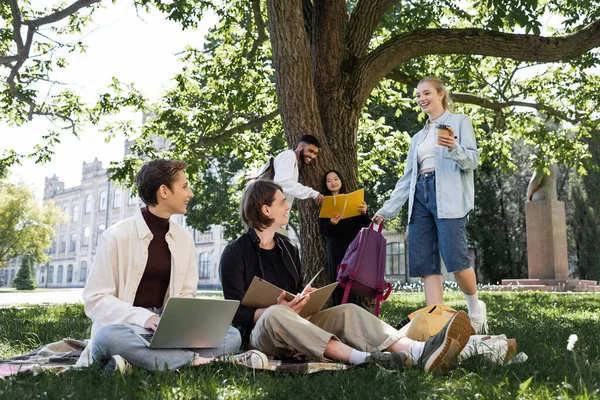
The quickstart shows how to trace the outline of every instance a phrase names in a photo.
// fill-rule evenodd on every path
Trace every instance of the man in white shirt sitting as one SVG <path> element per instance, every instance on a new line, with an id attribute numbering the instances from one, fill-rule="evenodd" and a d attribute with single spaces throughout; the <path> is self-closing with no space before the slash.
<path id="1" fill-rule="evenodd" d="M 299 175 L 299 171 L 302 166 L 310 164 L 318 155 L 321 145 L 317 138 L 312 135 L 303 135 L 299 140 L 296 150 L 288 150 L 278 154 L 274 161 L 274 176 L 273 181 L 282 187 L 283 194 L 285 195 L 287 203 L 292 206 L 294 198 L 303 199 L 313 198 L 317 204 L 321 204 L 324 196 L 316 190 L 298 183 Z"/>
<path id="2" fill-rule="evenodd" d="M 253 367 L 264 367 L 268 361 L 262 353 L 254 351 L 232 356 L 241 346 L 240 334 L 235 328 L 230 327 L 220 347 L 205 349 L 150 349 L 134 331 L 132 325 L 155 330 L 159 322 L 163 307 L 169 297 L 196 297 L 198 276 L 193 236 L 185 229 L 169 219 L 174 214 L 185 214 L 188 203 L 193 195 L 184 171 L 187 166 L 184 162 L 160 159 L 151 161 L 143 165 L 136 177 L 138 195 L 147 206 L 137 211 L 134 216 L 119 222 L 108 228 L 99 239 L 95 258 L 83 294 L 85 313 L 93 322 L 90 342 L 77 364 L 83 366 L 93 361 L 99 363 L 104 373 L 109 374 L 117 370 L 126 373 L 131 369 L 130 363 L 145 369 L 175 369 L 187 364 L 198 365 L 213 361 L 216 357 Z"/>

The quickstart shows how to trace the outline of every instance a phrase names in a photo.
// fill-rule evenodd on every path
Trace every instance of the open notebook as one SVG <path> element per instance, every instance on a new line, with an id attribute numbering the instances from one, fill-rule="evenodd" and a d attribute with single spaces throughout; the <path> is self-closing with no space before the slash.
<path id="1" fill-rule="evenodd" d="M 250 286 L 242 300 L 241 305 L 249 307 L 261 308 L 265 308 L 276 304 L 277 299 L 283 290 L 261 278 L 255 276 L 252 281 Z M 298 315 L 305 318 L 319 312 L 338 284 L 336 282 L 318 289 L 310 294 L 310 299 Z M 285 300 L 290 301 L 296 296 L 288 291 Z"/>

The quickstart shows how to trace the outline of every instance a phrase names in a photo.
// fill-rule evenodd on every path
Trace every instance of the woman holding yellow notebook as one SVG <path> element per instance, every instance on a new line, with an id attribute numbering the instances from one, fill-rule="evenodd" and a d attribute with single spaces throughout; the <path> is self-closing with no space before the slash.
<path id="1" fill-rule="evenodd" d="M 321 232 L 327 239 L 326 249 L 329 269 L 330 283 L 337 281 L 337 267 L 341 262 L 347 249 L 358 233 L 364 227 L 369 226 L 370 220 L 367 214 L 367 205 L 364 201 L 357 207 L 361 215 L 342 219 L 341 214 L 335 214 L 330 218 L 320 218 L 320 228 Z M 321 193 L 325 196 L 336 196 L 340 194 L 348 193 L 340 172 L 335 170 L 330 170 L 324 174 Z M 339 285 L 335 290 L 332 297 L 335 306 L 341 304 L 344 291 Z M 348 298 L 348 303 L 360 304 L 360 297 L 351 294 Z"/>

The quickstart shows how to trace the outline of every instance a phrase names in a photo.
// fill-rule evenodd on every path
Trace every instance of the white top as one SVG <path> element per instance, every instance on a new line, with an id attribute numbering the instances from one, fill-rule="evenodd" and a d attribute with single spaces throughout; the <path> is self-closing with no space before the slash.
<path id="1" fill-rule="evenodd" d="M 105 230 L 98 241 L 97 250 L 83 293 L 84 312 L 92 321 L 91 340 L 100 327 L 109 324 L 128 324 L 142 326 L 154 314 L 145 308 L 133 306 L 137 289 L 146 267 L 148 256 L 148 248 L 153 236 L 144 219 L 141 210 L 137 210 L 134 216 L 119 222 Z M 165 236 L 171 255 L 171 268 L 170 281 L 164 302 L 170 297 L 195 297 L 197 291 L 198 271 L 196 264 L 195 245 L 192 235 L 186 229 L 170 220 L 169 230 Z M 77 366 L 86 366 L 92 361 L 88 350 L 92 347 L 90 342 L 78 360 Z"/>
<path id="2" fill-rule="evenodd" d="M 288 150 L 279 154 L 274 160 L 274 170 L 275 172 L 273 181 L 281 186 L 287 202 L 291 208 L 294 198 L 304 199 L 315 198 L 319 195 L 319 192 L 307 186 L 302 185 L 298 182 L 299 176 L 299 169 L 297 163 L 296 153 L 292 150 Z"/>
<path id="3" fill-rule="evenodd" d="M 426 136 L 423 140 L 418 147 L 417 155 L 418 161 L 418 167 L 419 171 L 426 169 L 435 169 L 435 124 L 430 124 Z"/>

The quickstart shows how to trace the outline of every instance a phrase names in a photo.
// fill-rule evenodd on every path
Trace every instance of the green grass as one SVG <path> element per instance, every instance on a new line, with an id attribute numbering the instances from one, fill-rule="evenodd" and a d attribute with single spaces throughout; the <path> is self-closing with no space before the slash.
<path id="1" fill-rule="evenodd" d="M 80 290 L 83 288 L 52 288 L 38 287 L 32 290 L 18 290 L 14 288 L 10 287 L 1 287 L 0 290 L 0 294 L 3 293 L 31 293 L 44 292 L 71 291 Z"/>
<path id="2" fill-rule="evenodd" d="M 482 293 L 481 297 L 487 302 L 491 332 L 517 338 L 519 351 L 524 351 L 530 358 L 524 363 L 505 367 L 492 364 L 478 358 L 469 359 L 445 376 L 427 374 L 415 368 L 407 371 L 388 371 L 373 365 L 335 372 L 322 372 L 309 375 L 299 375 L 250 370 L 221 363 L 214 363 L 199 368 L 188 367 L 176 372 L 149 372 L 136 369 L 131 375 L 103 377 L 95 367 L 79 371 L 69 371 L 63 374 L 46 373 L 36 376 L 14 376 L 0 382 L 0 399 L 42 398 L 55 399 L 146 399 L 226 398 L 312 399 L 435 398 L 483 399 L 544 398 L 600 398 L 600 347 L 597 343 L 600 336 L 600 296 L 592 294 Z M 55 306 L 0 309 L 0 357 L 9 357 L 32 350 L 41 345 L 67 337 L 81 338 L 86 336 L 89 323 L 80 305 Z M 394 294 L 382 307 L 382 318 L 395 325 L 412 311 L 423 306 L 422 294 Z M 567 338 L 574 333 L 579 336 L 575 351 L 583 379 L 581 384 L 572 352 L 566 350 Z M 445 298 L 446 303 L 458 309 L 465 309 L 461 293 L 448 292 Z"/>

